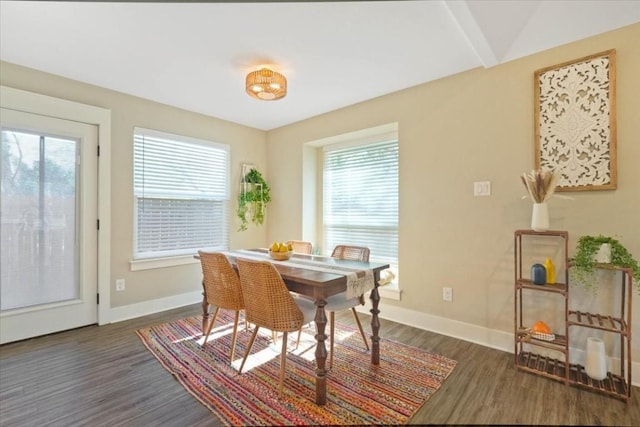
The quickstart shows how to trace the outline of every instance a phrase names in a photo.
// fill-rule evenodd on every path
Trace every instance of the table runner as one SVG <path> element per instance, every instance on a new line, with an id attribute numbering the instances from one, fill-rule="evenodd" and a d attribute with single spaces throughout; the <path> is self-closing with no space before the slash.
<path id="1" fill-rule="evenodd" d="M 262 261 L 268 261 L 274 263 L 296 268 L 302 268 L 321 272 L 344 275 L 347 280 L 346 298 L 348 299 L 357 297 L 374 288 L 374 277 L 372 269 L 363 269 L 354 267 L 334 265 L 329 265 L 320 261 L 316 261 L 311 259 L 307 260 L 294 258 L 284 261 L 273 260 L 267 253 L 241 249 L 239 250 L 224 252 L 225 254 L 245 258 Z"/>

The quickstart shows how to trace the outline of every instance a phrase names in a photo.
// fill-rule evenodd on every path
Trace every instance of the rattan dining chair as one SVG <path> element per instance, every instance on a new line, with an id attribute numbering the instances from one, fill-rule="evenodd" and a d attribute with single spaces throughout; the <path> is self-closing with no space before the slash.
<path id="1" fill-rule="evenodd" d="M 312 243 L 307 241 L 294 240 L 290 240 L 286 242 L 287 245 L 291 245 L 293 249 L 293 252 L 297 253 L 306 254 L 312 254 L 313 252 L 313 247 Z"/>
<path id="2" fill-rule="evenodd" d="M 288 290 L 281 276 L 274 266 L 269 261 L 254 261 L 238 258 L 237 263 L 244 300 L 246 304 L 246 319 L 255 326 L 239 369 L 241 373 L 254 342 L 260 327 L 283 333 L 280 367 L 279 395 L 282 396 L 285 375 L 288 332 L 299 331 L 302 325 L 310 322 L 314 317 L 316 308 L 313 302 L 307 299 L 294 297 Z"/>
<path id="3" fill-rule="evenodd" d="M 335 322 L 335 312 L 344 310 L 351 309 L 357 325 L 363 339 L 366 349 L 369 350 L 368 342 L 355 307 L 358 305 L 364 305 L 364 295 L 352 298 L 346 298 L 346 291 L 327 298 L 326 302 L 325 311 L 329 311 L 330 323 L 330 344 L 329 369 L 333 367 L 334 342 Z M 333 249 L 332 257 L 340 259 L 354 260 L 364 262 L 369 262 L 370 251 L 367 247 L 343 245 L 338 245 Z"/>
<path id="4" fill-rule="evenodd" d="M 205 346 L 217 317 L 218 313 L 221 308 L 235 311 L 235 315 L 230 355 L 231 362 L 233 363 L 236 343 L 238 323 L 240 311 L 245 309 L 245 304 L 242 292 L 239 276 L 224 253 L 199 251 L 198 253 L 200 258 L 203 275 L 203 281 L 205 297 L 208 304 L 214 306 L 215 310 L 212 318 L 205 333 L 203 347 Z"/>

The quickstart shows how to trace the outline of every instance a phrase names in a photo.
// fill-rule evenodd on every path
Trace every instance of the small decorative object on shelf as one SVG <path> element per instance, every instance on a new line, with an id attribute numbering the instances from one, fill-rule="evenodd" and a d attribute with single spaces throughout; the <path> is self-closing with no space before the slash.
<path id="1" fill-rule="evenodd" d="M 534 203 L 532 212 L 531 227 L 534 231 L 545 231 L 549 230 L 549 219 L 547 202 L 554 192 L 557 186 L 560 175 L 551 170 L 532 170 L 529 174 L 524 173 L 521 177 L 522 182 L 527 190 L 529 196 Z"/>
<path id="2" fill-rule="evenodd" d="M 534 284 L 539 285 L 543 285 L 547 282 L 546 271 L 545 267 L 541 264 L 537 263 L 532 266 L 531 271 L 531 279 Z"/>
<path id="3" fill-rule="evenodd" d="M 544 264 L 544 265 L 546 272 L 546 282 L 549 284 L 555 284 L 555 266 L 551 260 L 550 258 L 546 258 Z"/>
<path id="4" fill-rule="evenodd" d="M 595 294 L 597 291 L 597 282 L 595 272 L 598 265 L 614 267 L 628 268 L 632 270 L 632 274 L 638 293 L 640 293 L 640 265 L 630 252 L 616 239 L 606 236 L 601 235 L 595 236 L 586 235 L 579 238 L 574 257 L 570 259 L 570 277 L 573 283 L 581 284 L 586 289 L 591 289 Z M 602 245 L 609 245 L 609 263 L 603 263 L 604 258 L 597 258 L 607 251 L 602 249 Z"/>
<path id="5" fill-rule="evenodd" d="M 588 336 L 587 341 L 585 363 L 584 368 L 588 376 L 595 380 L 599 381 L 605 379 L 607 375 L 607 368 L 604 344 L 603 340 Z"/>
<path id="6" fill-rule="evenodd" d="M 595 257 L 596 262 L 606 264 L 611 263 L 611 244 L 609 243 L 605 243 L 601 244 Z"/>

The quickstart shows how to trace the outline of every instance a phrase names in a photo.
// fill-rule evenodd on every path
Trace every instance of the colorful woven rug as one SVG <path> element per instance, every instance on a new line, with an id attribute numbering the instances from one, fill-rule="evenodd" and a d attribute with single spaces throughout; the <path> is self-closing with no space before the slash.
<path id="1" fill-rule="evenodd" d="M 261 329 L 241 375 L 238 370 L 252 330 L 246 331 L 241 320 L 234 362 L 230 366 L 229 355 L 233 321 L 230 313 L 221 309 L 216 324 L 206 345 L 202 348 L 201 316 L 194 317 L 142 329 L 136 331 L 144 344 L 166 369 L 197 399 L 216 415 L 224 425 L 329 425 L 346 424 L 375 425 L 405 424 L 408 420 L 440 386 L 452 371 L 456 362 L 420 349 L 384 339 L 380 340 L 380 365 L 376 367 L 370 364 L 370 352 L 365 349 L 359 332 L 336 322 L 336 342 L 333 367 L 327 374 L 327 404 L 319 407 L 315 402 L 315 325 L 304 330 L 299 348 L 295 350 L 296 333 L 290 333 L 283 397 L 278 396 L 280 337 L 278 343 L 273 344 L 270 331 Z"/>

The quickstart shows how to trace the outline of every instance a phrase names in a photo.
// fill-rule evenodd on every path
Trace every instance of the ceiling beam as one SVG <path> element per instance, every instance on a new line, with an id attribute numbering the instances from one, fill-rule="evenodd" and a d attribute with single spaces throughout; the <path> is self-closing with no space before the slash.
<path id="1" fill-rule="evenodd" d="M 467 1 L 443 1 L 444 5 L 449 11 L 452 17 L 485 68 L 496 66 L 499 62 L 492 47 L 469 8 Z"/>

